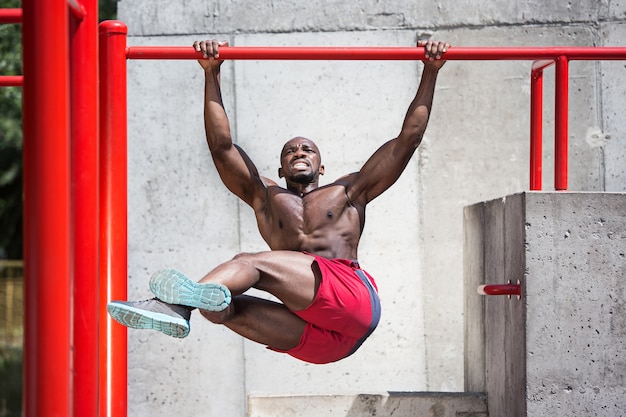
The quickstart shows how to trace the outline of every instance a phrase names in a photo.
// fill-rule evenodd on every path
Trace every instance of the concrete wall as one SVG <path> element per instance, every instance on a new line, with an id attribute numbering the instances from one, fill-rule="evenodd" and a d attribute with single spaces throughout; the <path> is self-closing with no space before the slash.
<path id="1" fill-rule="evenodd" d="M 626 194 L 612 193 L 523 193 L 470 206 L 466 210 L 466 278 L 466 389 L 487 391 L 490 416 L 621 416 L 626 408 L 625 354 L 626 324 L 624 317 L 626 286 L 623 279 L 626 274 Z M 500 284 L 519 281 L 522 286 L 522 297 L 491 296 L 481 297 L 475 293 L 478 284 Z M 482 329 L 473 323 L 484 323 Z"/>
<path id="2" fill-rule="evenodd" d="M 204 410 L 205 415 L 243 415 L 247 394 L 334 394 L 343 392 L 414 391 L 459 391 L 463 390 L 463 206 L 528 189 L 529 62 L 448 62 L 440 73 L 432 117 L 423 144 L 399 182 L 370 206 L 359 259 L 378 281 L 383 303 L 383 316 L 378 329 L 355 356 L 335 365 L 310 366 L 265 350 L 195 316 L 190 337 L 181 341 L 141 332 L 129 332 L 129 409 L 132 415 L 169 415 L 174 405 Z M 215 37 L 229 40 L 232 45 L 288 45 L 409 46 L 428 35 L 460 46 L 571 45 L 621 45 L 626 38 L 626 6 L 586 1 L 552 4 L 548 2 L 450 1 L 419 3 L 365 1 L 356 6 L 348 2 L 284 2 L 120 0 L 118 17 L 129 25 L 129 45 L 190 45 L 195 40 Z M 197 63 L 186 61 L 129 61 L 129 297 L 150 297 L 147 285 L 150 274 L 161 267 L 177 267 L 196 278 L 240 251 L 265 250 L 250 210 L 230 195 L 220 182 L 205 145 L 202 118 L 202 73 Z M 249 152 L 263 174 L 275 178 L 280 146 L 293 135 L 307 135 L 319 143 L 327 170 L 325 182 L 358 168 L 379 145 L 396 135 L 418 82 L 422 63 L 400 62 L 270 62 L 238 61 L 223 65 L 224 97 L 237 142 Z M 626 190 L 624 122 L 621 117 L 626 75 L 623 62 L 573 62 L 570 66 L 570 190 Z M 553 71 L 547 70 L 545 83 L 545 188 L 551 188 Z M 207 400 L 220 397 L 219 405 Z"/>

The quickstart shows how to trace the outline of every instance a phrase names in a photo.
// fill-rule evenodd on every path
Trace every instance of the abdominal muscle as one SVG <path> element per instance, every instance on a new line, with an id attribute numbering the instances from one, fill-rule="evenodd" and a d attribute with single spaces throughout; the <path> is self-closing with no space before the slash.
<path id="1" fill-rule="evenodd" d="M 257 212 L 257 220 L 261 234 L 272 250 L 288 250 L 303 251 L 328 258 L 357 259 L 357 248 L 361 233 L 362 220 L 356 208 L 349 203 L 343 186 L 337 185 L 332 185 L 318 188 L 303 196 L 298 195 L 276 186 L 280 190 L 270 190 L 268 203 L 265 210 Z"/>

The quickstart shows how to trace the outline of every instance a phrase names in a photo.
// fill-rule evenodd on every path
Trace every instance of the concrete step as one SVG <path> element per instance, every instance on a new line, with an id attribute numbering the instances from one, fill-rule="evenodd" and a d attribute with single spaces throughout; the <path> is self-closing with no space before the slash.
<path id="1" fill-rule="evenodd" d="M 486 394 L 480 393 L 417 392 L 385 392 L 378 394 L 310 395 L 275 396 L 252 395 L 248 396 L 248 417 L 368 417 L 372 416 L 381 417 L 488 417 Z"/>

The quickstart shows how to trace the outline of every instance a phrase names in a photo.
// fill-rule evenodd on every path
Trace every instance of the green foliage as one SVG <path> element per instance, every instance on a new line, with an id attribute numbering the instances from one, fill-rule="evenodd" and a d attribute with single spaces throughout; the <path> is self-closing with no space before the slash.
<path id="1" fill-rule="evenodd" d="M 0 232 L 0 258 L 6 257 L 14 259 L 21 259 L 22 255 L 22 111 L 22 92 L 20 87 L 1 87 L 0 92 Z M 21 44 L 21 25 L 15 24 L 2 24 L 0 28 L 0 75 L 22 75 Z M 0 8 L 20 8 L 19 0 L 0 0 Z"/>
<path id="2" fill-rule="evenodd" d="M 99 0 L 99 21 L 108 20 L 115 20 L 117 15 L 117 0 Z"/>

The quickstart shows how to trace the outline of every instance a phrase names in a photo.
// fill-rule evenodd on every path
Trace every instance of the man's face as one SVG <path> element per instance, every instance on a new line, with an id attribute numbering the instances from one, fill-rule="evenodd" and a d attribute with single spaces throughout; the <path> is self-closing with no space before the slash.
<path id="1" fill-rule="evenodd" d="M 321 159 L 318 147 L 316 146 L 314 142 L 306 138 L 301 137 L 297 137 L 290 140 L 285 144 L 281 153 L 281 167 L 279 170 L 279 177 L 284 177 L 289 181 L 302 184 L 306 184 L 315 182 L 321 173 L 322 175 L 325 168 L 321 164 Z"/>

